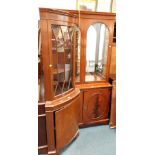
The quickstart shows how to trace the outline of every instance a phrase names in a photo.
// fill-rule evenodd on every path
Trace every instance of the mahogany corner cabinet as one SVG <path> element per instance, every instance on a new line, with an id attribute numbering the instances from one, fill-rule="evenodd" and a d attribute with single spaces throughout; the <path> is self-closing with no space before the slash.
<path id="1" fill-rule="evenodd" d="M 45 153 L 49 155 L 57 155 L 79 135 L 79 128 L 92 125 L 105 124 L 109 123 L 111 96 L 111 92 L 112 86 L 109 82 L 110 66 L 113 38 L 115 19 L 115 13 L 95 12 L 70 10 L 39 8 L 40 15 L 40 19 L 38 23 L 38 95 L 38 149 L 39 153 Z"/>

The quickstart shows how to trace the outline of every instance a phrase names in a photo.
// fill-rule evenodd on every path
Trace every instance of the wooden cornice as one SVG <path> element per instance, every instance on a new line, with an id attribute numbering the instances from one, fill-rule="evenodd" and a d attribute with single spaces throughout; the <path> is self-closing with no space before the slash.
<path id="1" fill-rule="evenodd" d="M 40 15 L 43 13 L 50 13 L 48 14 L 53 13 L 59 15 L 67 16 L 77 18 L 79 18 L 79 14 L 80 14 L 80 18 L 90 18 L 88 17 L 92 18 L 93 16 L 93 18 L 97 17 L 97 16 L 101 18 L 103 17 L 107 17 L 111 19 L 115 19 L 116 15 L 116 13 L 106 12 L 101 12 L 85 11 L 73 10 L 57 9 L 43 8 L 39 8 Z"/>

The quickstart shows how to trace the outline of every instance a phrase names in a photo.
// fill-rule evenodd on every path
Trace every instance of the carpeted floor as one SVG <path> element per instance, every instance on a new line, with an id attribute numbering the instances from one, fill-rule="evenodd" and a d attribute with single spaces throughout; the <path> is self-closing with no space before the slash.
<path id="1" fill-rule="evenodd" d="M 78 137 L 66 148 L 61 152 L 61 155 L 116 155 L 116 129 L 111 129 L 110 130 L 109 125 L 99 125 L 101 126 L 89 127 L 80 129 L 80 133 Z"/>
<path id="2" fill-rule="evenodd" d="M 109 125 L 100 125 L 102 126 L 89 127 L 81 129 L 80 128 L 80 133 L 76 140 L 75 140 L 60 154 L 63 155 L 116 155 L 116 129 L 111 129 L 110 130 Z"/>

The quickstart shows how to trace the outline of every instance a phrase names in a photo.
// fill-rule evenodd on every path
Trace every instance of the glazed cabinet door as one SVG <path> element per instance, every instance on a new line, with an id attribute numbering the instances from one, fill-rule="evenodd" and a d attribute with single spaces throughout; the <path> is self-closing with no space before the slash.
<path id="1" fill-rule="evenodd" d="M 106 121 L 109 117 L 110 100 L 110 96 L 111 90 L 109 89 L 97 89 L 93 90 L 89 90 L 84 92 L 84 100 L 83 115 L 84 123 L 97 123 L 98 121 L 101 122 L 105 120 Z"/>
<path id="2" fill-rule="evenodd" d="M 75 39 L 74 38 L 74 29 L 75 29 L 73 24 L 69 25 L 66 25 L 66 23 L 58 23 L 54 21 L 48 23 L 49 34 L 50 38 L 49 43 L 49 54 L 51 71 L 51 75 L 52 93 L 54 97 L 61 95 L 66 92 L 72 89 L 73 89 L 74 85 L 73 79 L 73 61 L 74 43 Z"/>

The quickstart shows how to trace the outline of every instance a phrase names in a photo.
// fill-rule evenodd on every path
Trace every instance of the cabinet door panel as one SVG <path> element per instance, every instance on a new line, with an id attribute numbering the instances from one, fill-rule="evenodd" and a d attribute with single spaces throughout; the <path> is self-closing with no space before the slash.
<path id="1" fill-rule="evenodd" d="M 105 119 L 107 119 L 109 114 L 110 98 L 110 89 L 98 89 L 96 90 L 89 90 L 84 92 L 84 108 L 83 112 L 84 122 L 88 122 L 100 120 Z"/>
<path id="2" fill-rule="evenodd" d="M 60 150 L 66 146 L 68 144 L 77 136 L 78 132 L 79 112 L 80 114 L 79 108 L 79 104 L 80 100 L 79 95 L 77 98 L 73 100 L 70 104 L 59 110 L 55 112 L 55 117 L 56 135 L 56 146 L 58 150 Z"/>

